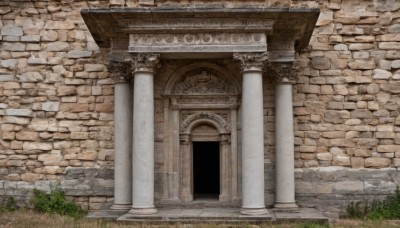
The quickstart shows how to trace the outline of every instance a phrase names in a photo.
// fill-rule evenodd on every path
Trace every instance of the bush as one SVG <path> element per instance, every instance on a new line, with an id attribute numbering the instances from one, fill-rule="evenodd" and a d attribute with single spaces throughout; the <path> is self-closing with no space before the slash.
<path id="1" fill-rule="evenodd" d="M 84 212 L 81 207 L 72 202 L 65 199 L 64 191 L 57 189 L 53 190 L 49 193 L 40 190 L 34 189 L 34 193 L 33 202 L 35 211 L 42 213 L 65 215 L 76 218 L 80 218 L 84 216 Z"/>
<path id="2" fill-rule="evenodd" d="M 0 211 L 13 211 L 17 209 L 19 207 L 17 207 L 15 198 L 13 196 L 9 196 L 5 198 L 4 201 L 0 206 Z"/>
<path id="3" fill-rule="evenodd" d="M 352 202 L 347 206 L 346 213 L 346 217 L 350 218 L 359 219 L 384 220 L 382 219 L 400 219 L 400 191 L 398 187 L 395 192 L 395 195 L 389 197 L 383 201 L 379 201 L 375 200 L 370 204 L 367 202 L 362 203 L 360 202 Z"/>

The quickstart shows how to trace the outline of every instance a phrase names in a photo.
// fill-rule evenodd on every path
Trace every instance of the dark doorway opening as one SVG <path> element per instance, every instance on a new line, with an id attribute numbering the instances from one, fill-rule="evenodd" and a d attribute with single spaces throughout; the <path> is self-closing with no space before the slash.
<path id="1" fill-rule="evenodd" d="M 220 193 L 220 147 L 219 142 L 193 142 L 193 163 L 194 195 L 194 199 L 207 198 L 217 198 L 217 200 Z"/>

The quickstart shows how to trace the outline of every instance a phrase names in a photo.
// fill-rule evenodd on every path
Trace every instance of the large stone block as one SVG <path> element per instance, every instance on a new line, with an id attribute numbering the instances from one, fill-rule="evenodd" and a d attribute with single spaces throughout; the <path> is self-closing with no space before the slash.
<path id="1" fill-rule="evenodd" d="M 392 73 L 390 71 L 379 69 L 374 69 L 372 75 L 374 80 L 375 79 L 390 79 L 392 77 Z"/>
<path id="2" fill-rule="evenodd" d="M 22 125 L 27 125 L 30 121 L 30 119 L 28 118 L 22 117 L 8 116 L 4 116 L 3 119 L 3 123 L 8 123 Z"/>
<path id="3" fill-rule="evenodd" d="M 48 151 L 53 149 L 53 147 L 51 143 L 35 142 L 24 142 L 23 145 L 23 149 L 26 150 L 39 150 Z"/>
<path id="4" fill-rule="evenodd" d="M 17 116 L 28 117 L 32 116 L 32 112 L 33 113 L 31 109 L 6 109 L 5 113 L 7 114 L 5 115 L 12 116 Z"/>
<path id="5" fill-rule="evenodd" d="M 23 35 L 23 30 L 22 28 L 17 26 L 13 24 L 9 24 L 1 28 L 1 32 L 0 34 L 3 36 L 15 36 L 19 37 Z"/>
<path id="6" fill-rule="evenodd" d="M 400 145 L 378 145 L 377 147 L 377 151 L 380 152 L 384 153 L 395 152 L 400 152 Z"/>
<path id="7" fill-rule="evenodd" d="M 333 190 L 334 193 L 362 193 L 364 188 L 364 185 L 362 181 L 341 181 L 343 182 L 339 182 L 335 183 Z"/>
<path id="8" fill-rule="evenodd" d="M 313 68 L 321 70 L 325 70 L 330 69 L 331 65 L 330 59 L 329 58 L 321 57 L 314 57 L 313 59 L 312 57 L 311 63 L 313 67 Z"/>
<path id="9" fill-rule="evenodd" d="M 72 50 L 74 51 L 69 51 L 68 54 L 68 58 L 76 59 L 81 58 L 87 58 L 92 56 L 92 51 L 82 51 Z"/>
<path id="10" fill-rule="evenodd" d="M 351 69 L 359 69 L 363 70 L 374 69 L 375 67 L 375 61 L 373 59 L 369 60 L 356 59 L 349 62 L 348 65 Z"/>
<path id="11" fill-rule="evenodd" d="M 26 49 L 26 45 L 22 43 L 18 43 L 14 42 L 13 43 L 7 42 L 3 42 L 3 46 L 2 44 L 3 50 L 7 51 L 18 52 L 24 52 Z"/>
<path id="12" fill-rule="evenodd" d="M 400 42 L 380 42 L 378 46 L 379 46 L 380 49 L 387 50 L 400 50 Z"/>
<path id="13" fill-rule="evenodd" d="M 391 165 L 391 159 L 387 158 L 375 157 L 370 157 L 365 159 L 365 167 L 381 168 L 388 167 Z"/>
<path id="14" fill-rule="evenodd" d="M 53 43 L 48 44 L 46 50 L 48 51 L 57 52 L 64 51 L 68 50 L 70 46 L 69 43 L 65 42 L 62 42 L 58 41 Z"/>
<path id="15" fill-rule="evenodd" d="M 38 132 L 28 131 L 19 131 L 21 132 L 17 132 L 16 137 L 18 140 L 27 141 L 34 141 L 38 140 L 39 136 Z"/>
<path id="16" fill-rule="evenodd" d="M 58 112 L 60 108 L 60 102 L 44 102 L 43 104 L 42 102 L 42 107 L 41 109 L 45 111 L 54 112 Z"/>
<path id="17" fill-rule="evenodd" d="M 45 29 L 56 30 L 70 30 L 75 28 L 75 26 L 73 22 L 69 20 L 61 21 L 54 21 L 48 20 L 50 21 L 47 21 L 44 27 Z"/>
<path id="18" fill-rule="evenodd" d="M 368 119 L 372 118 L 372 112 L 368 110 L 353 110 L 351 113 L 351 118 L 356 119 Z"/>

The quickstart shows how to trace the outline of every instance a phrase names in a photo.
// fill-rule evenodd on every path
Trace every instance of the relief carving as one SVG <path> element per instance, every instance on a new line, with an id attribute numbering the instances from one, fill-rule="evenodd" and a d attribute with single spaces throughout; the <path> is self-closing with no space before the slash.
<path id="1" fill-rule="evenodd" d="M 275 63 L 268 66 L 267 69 L 267 74 L 271 79 L 277 83 L 284 82 L 292 82 L 296 80 L 298 72 L 299 72 L 300 68 L 299 64 L 297 61 L 295 62 Z"/>
<path id="2" fill-rule="evenodd" d="M 225 80 L 221 77 L 204 70 L 199 73 L 182 77 L 180 81 L 175 85 L 173 92 L 175 94 L 200 94 L 198 95 L 207 94 L 216 94 L 235 93 L 237 92 L 235 88 L 229 81 Z"/>
<path id="3" fill-rule="evenodd" d="M 265 44 L 266 40 L 265 34 L 261 33 L 196 33 L 190 34 L 130 34 L 130 46 L 135 46 L 139 45 L 146 46 L 167 46 L 182 45 L 186 46 L 211 45 L 238 45 L 243 44 L 247 45 L 256 44 Z"/>
<path id="4" fill-rule="evenodd" d="M 160 67 L 160 54 L 150 53 L 141 53 L 137 54 L 133 54 L 127 55 L 126 60 L 130 62 L 132 71 L 134 72 L 139 71 L 149 72 L 154 73 L 156 69 Z"/>
<path id="5" fill-rule="evenodd" d="M 126 62 L 121 62 L 111 61 L 106 64 L 108 71 L 112 74 L 112 78 L 115 84 L 116 83 L 124 83 L 129 81 L 131 77 L 131 75 L 130 64 Z"/>
<path id="6" fill-rule="evenodd" d="M 188 129 L 188 128 L 195 120 L 199 120 L 203 119 L 204 120 L 208 120 L 206 119 L 212 120 L 216 122 L 222 127 L 225 132 L 230 132 L 230 127 L 226 120 L 224 118 L 217 114 L 208 112 L 201 112 L 191 115 L 190 115 L 183 120 L 182 122 L 181 129 L 180 127 L 181 132 L 186 132 L 191 129 Z"/>
<path id="7" fill-rule="evenodd" d="M 268 52 L 264 52 L 262 53 L 234 53 L 233 58 L 238 61 L 240 62 L 240 66 L 242 71 L 257 70 L 262 71 L 266 65 L 270 64 L 269 63 L 268 58 L 269 60 L 270 53 Z"/>

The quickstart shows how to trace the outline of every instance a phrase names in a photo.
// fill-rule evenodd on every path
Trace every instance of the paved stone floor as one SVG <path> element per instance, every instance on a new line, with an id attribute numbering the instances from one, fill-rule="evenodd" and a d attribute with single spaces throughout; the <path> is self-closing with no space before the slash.
<path id="1" fill-rule="evenodd" d="M 97 219 L 107 219 L 126 222 L 154 223 L 167 222 L 187 222 L 191 223 L 212 222 L 219 223 L 223 222 L 225 223 L 230 222 L 235 223 L 240 222 L 255 223 L 270 222 L 274 223 L 293 222 L 303 222 L 324 223 L 328 223 L 328 218 L 324 216 L 314 208 L 301 208 L 297 210 L 289 211 L 278 211 L 271 209 L 269 210 L 270 214 L 262 216 L 244 216 L 240 214 L 240 208 L 211 208 L 207 207 L 203 208 L 158 208 L 158 213 L 153 215 L 137 216 L 123 212 L 117 212 L 108 209 L 110 205 L 109 205 L 100 210 L 92 212 L 88 215 L 88 218 Z"/>

